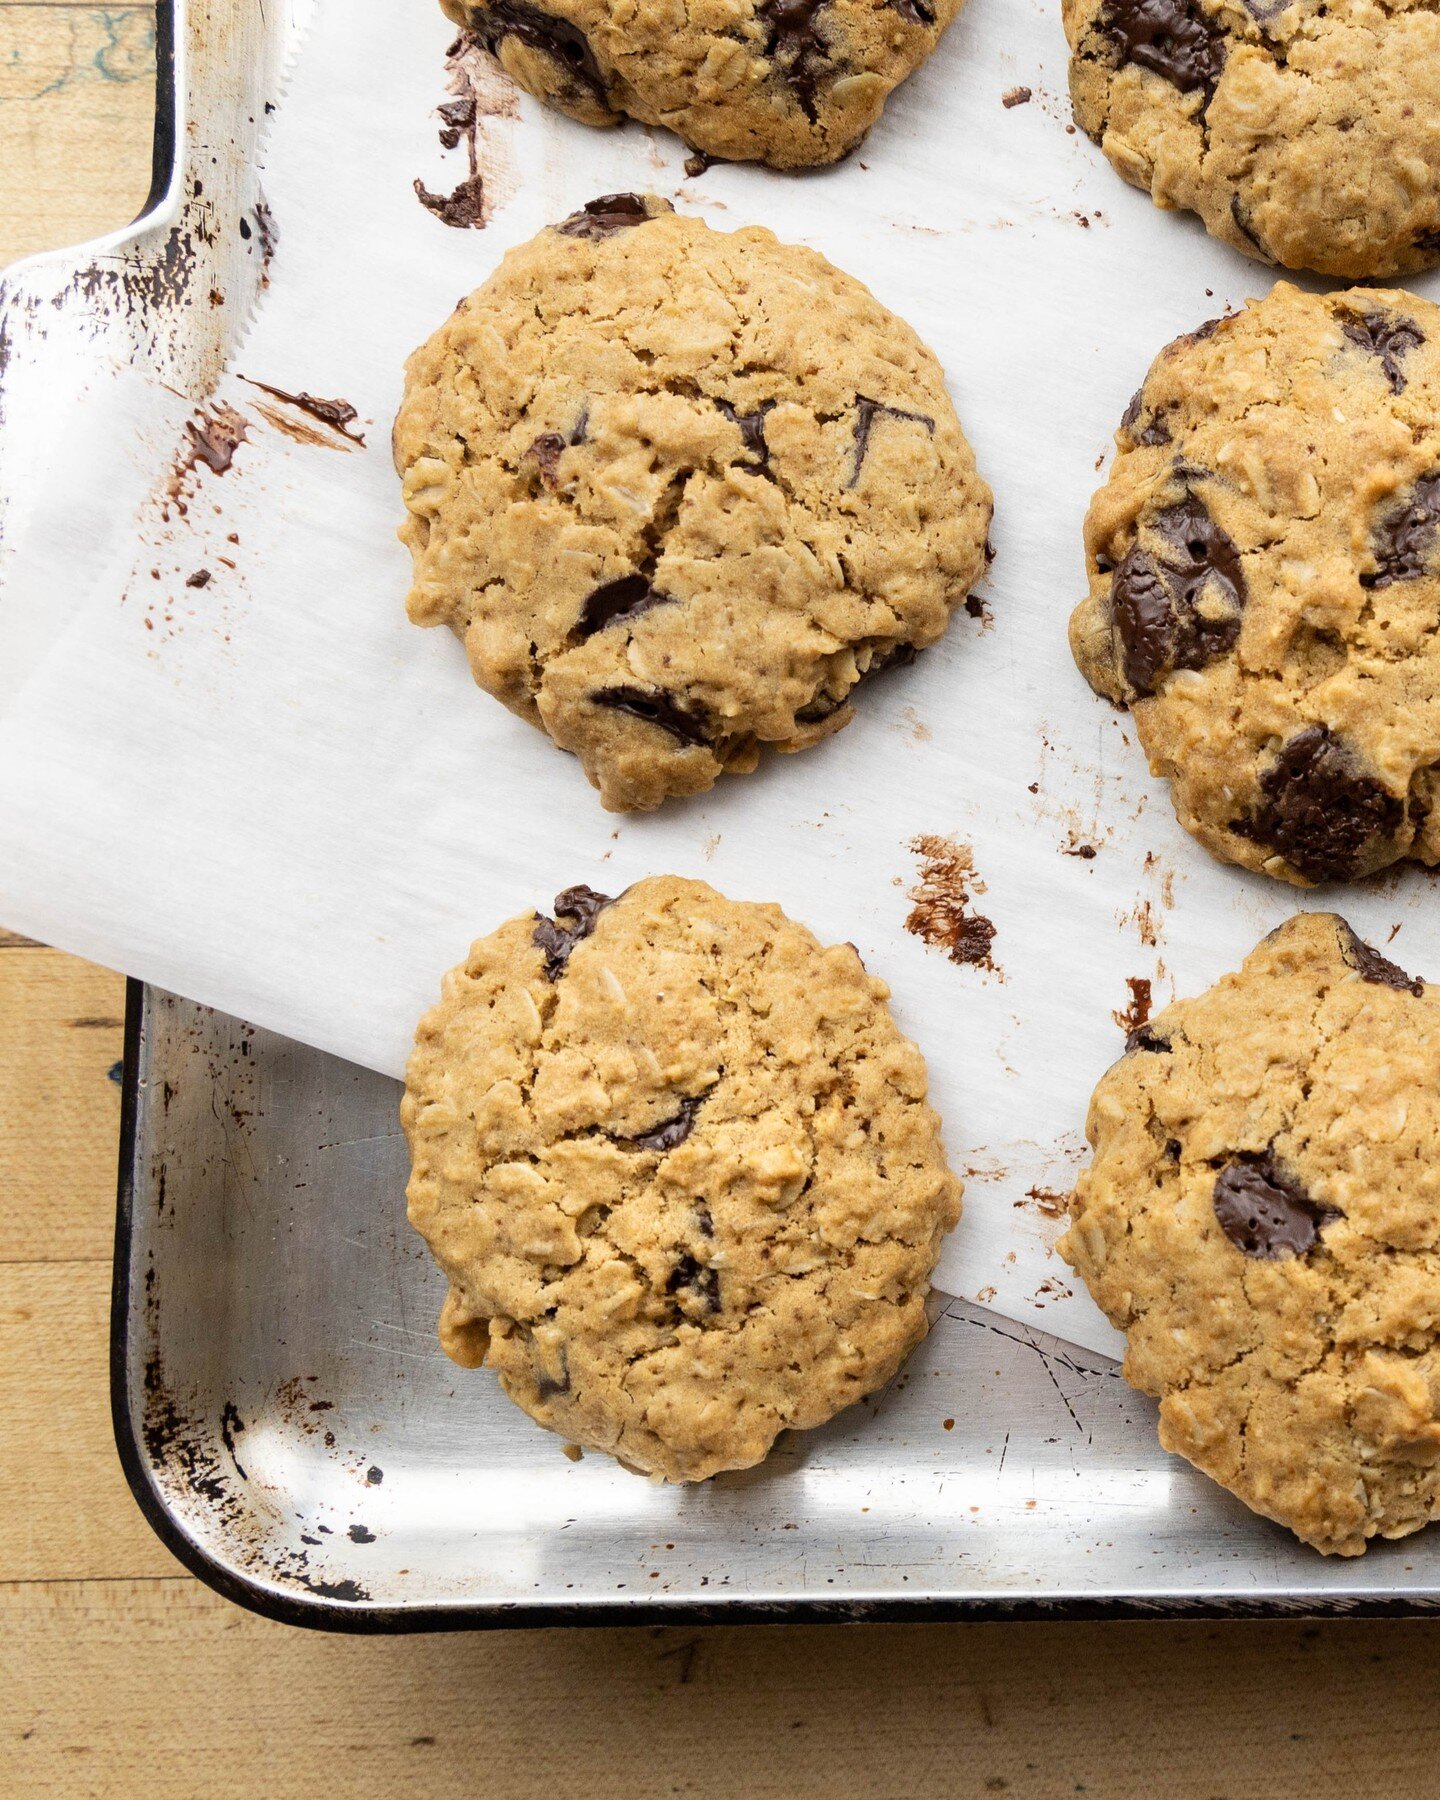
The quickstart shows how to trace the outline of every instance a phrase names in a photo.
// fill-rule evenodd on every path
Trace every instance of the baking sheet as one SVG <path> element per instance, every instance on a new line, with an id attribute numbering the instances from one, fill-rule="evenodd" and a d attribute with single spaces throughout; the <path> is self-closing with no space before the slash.
<path id="1" fill-rule="evenodd" d="M 451 31 L 428 0 L 321 0 L 267 150 L 265 185 L 279 233 L 268 294 L 213 402 L 241 417 L 247 434 L 223 474 L 185 455 L 185 404 L 136 415 L 137 454 L 154 462 L 153 491 L 121 558 L 105 562 L 90 591 L 36 596 L 0 614 L 0 657 L 10 669 L 0 715 L 0 914 L 9 924 L 376 1069 L 399 1072 L 414 1020 L 472 936 L 578 879 L 611 891 L 656 869 L 700 876 L 735 896 L 777 900 L 827 939 L 851 939 L 893 986 L 897 1015 L 926 1051 L 953 1161 L 968 1177 L 967 1213 L 939 1269 L 942 1287 L 1102 1351 L 1117 1341 L 1050 1252 L 1093 1081 L 1117 1052 L 1134 982 L 1150 982 L 1156 1004 L 1209 983 L 1306 898 L 1211 864 L 1179 830 L 1123 719 L 1089 694 L 1068 662 L 1064 619 L 1084 583 L 1079 527 L 1115 422 L 1154 352 L 1173 335 L 1269 286 L 1269 275 L 1127 189 L 1068 123 L 1058 9 L 1028 0 L 976 0 L 859 152 L 838 170 L 800 177 L 722 166 L 686 179 L 678 141 L 637 127 L 597 134 L 552 115 L 492 78 L 478 152 L 495 213 L 484 231 L 449 230 L 417 202 L 412 181 L 447 192 L 466 170 L 435 138 Z M 514 243 L 599 191 L 649 187 L 726 229 L 757 221 L 824 251 L 912 321 L 939 353 L 997 505 L 988 625 L 961 617 L 945 643 L 867 692 L 857 721 L 829 744 L 645 820 L 604 815 L 573 762 L 474 690 L 455 641 L 408 626 L 388 437 L 404 356 Z M 905 930 L 923 837 L 965 845 L 977 871 L 973 904 L 995 924 L 994 969 L 958 967 Z M 1355 926 L 1420 971 L 1440 970 L 1433 884 L 1413 870 L 1343 898 Z M 367 443 L 348 447 L 241 378 L 352 402 Z"/>

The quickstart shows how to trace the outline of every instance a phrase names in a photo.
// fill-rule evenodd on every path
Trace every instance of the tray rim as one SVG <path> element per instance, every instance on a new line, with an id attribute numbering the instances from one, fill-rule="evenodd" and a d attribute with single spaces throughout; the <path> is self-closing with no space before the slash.
<path id="1" fill-rule="evenodd" d="M 579 1626 L 696 1626 L 726 1624 L 818 1624 L 1123 1620 L 1219 1620 L 1351 1617 L 1426 1617 L 1440 1611 L 1440 1598 L 1332 1594 L 1290 1599 L 1275 1593 L 1248 1598 L 1177 1594 L 1060 1597 L 1052 1599 L 913 1595 L 768 1599 L 737 1595 L 727 1600 L 491 1602 L 394 1606 L 336 1601 L 310 1593 L 281 1591 L 223 1561 L 186 1532 L 166 1503 L 139 1437 L 130 1388 L 134 1226 L 144 1112 L 140 1081 L 151 989 L 127 977 L 109 1356 L 110 1409 L 115 1446 L 129 1490 L 156 1536 L 186 1569 L 222 1597 L 253 1613 L 290 1626 L 352 1635 Z M 162 221 L 180 168 L 182 135 L 177 67 L 180 23 L 190 0 L 156 0 L 156 96 L 150 189 L 139 215 L 117 239 Z"/>

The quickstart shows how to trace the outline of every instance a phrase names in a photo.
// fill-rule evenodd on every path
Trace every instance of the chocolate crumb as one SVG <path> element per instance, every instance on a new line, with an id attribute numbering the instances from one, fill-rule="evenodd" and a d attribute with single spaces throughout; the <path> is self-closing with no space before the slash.
<path id="1" fill-rule="evenodd" d="M 202 589 L 210 584 L 213 578 L 210 570 L 201 568 L 187 576 L 185 583 L 186 587 L 192 589 Z"/>
<path id="2" fill-rule="evenodd" d="M 1005 93 L 1002 97 L 1002 106 L 1008 110 L 1028 103 L 1033 97 L 1032 89 L 1027 86 L 1016 86 Z"/>

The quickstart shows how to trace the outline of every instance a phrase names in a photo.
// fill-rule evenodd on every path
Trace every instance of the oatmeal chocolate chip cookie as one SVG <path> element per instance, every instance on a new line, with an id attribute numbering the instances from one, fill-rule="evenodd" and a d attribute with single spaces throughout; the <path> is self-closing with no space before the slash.
<path id="1" fill-rule="evenodd" d="M 753 228 L 725 235 L 649 196 L 607 195 L 508 255 L 494 276 L 412 357 L 394 441 L 409 517 L 401 533 L 415 557 L 409 614 L 418 624 L 448 624 L 464 641 L 476 682 L 578 757 L 610 810 L 642 810 L 710 788 L 721 772 L 754 769 L 762 744 L 799 751 L 847 724 L 859 683 L 939 639 L 984 567 L 991 501 L 950 403 L 939 364 L 911 329 L 818 255 Z"/>
<path id="2" fill-rule="evenodd" d="M 926 1331 L 925 1301 L 942 1234 L 958 1219 L 960 1187 L 947 1168 L 920 1052 L 895 1029 L 883 983 L 868 976 L 852 946 L 825 947 L 775 907 L 731 902 L 701 882 L 655 877 L 612 900 L 581 886 L 556 896 L 554 918 L 523 915 L 476 943 L 419 1029 L 401 1110 L 413 1157 L 408 1210 L 451 1284 L 439 1323 L 442 1345 L 462 1365 L 493 1367 L 508 1395 L 540 1424 L 671 1481 L 692 1481 L 761 1461 L 781 1430 L 814 1427 L 886 1382 Z"/>
<path id="3" fill-rule="evenodd" d="M 854 148 L 878 119 L 891 92 L 928 58 L 964 0 L 744 0 L 708 10 L 616 5 L 610 0 L 549 0 L 543 9 L 525 0 L 441 0 L 445 13 L 490 51 L 518 84 L 538 98 L 588 125 L 613 125 L 626 116 L 674 130 L 689 146 L 717 159 L 760 162 L 783 168 L 831 164 Z"/>
<path id="4" fill-rule="evenodd" d="M 1076 119 L 1128 182 L 1150 191 L 1157 205 L 1199 213 L 1211 235 L 1259 260 L 1351 279 L 1413 272 L 1440 263 L 1440 12 L 1432 0 L 1064 0 L 1064 23 L 1072 51 L 1071 89 Z"/>
<path id="5" fill-rule="evenodd" d="M 1096 691 L 1131 707 L 1153 773 L 1169 778 L 1179 821 L 1218 857 L 1299 885 L 1357 879 L 1404 859 L 1440 864 L 1440 308 L 1402 292 L 1354 289 L 1318 297 L 1284 283 L 1240 314 L 1207 324 L 1164 350 L 1124 416 L 1109 481 L 1092 502 L 1086 529 L 1091 592 L 1071 619 L 1071 643 L 1079 667 Z"/>
<path id="6" fill-rule="evenodd" d="M 1440 1513 L 1440 993 L 1361 941 L 1337 915 L 1300 914 L 1262 942 L 1237 974 L 1159 1014 L 1097 1086 L 1086 1130 L 1095 1153 L 1072 1198 L 1070 1229 L 1058 1246 L 1113 1324 L 1127 1335 L 1125 1378 L 1160 1401 L 1160 1442 L 1325 1553 L 1361 1554 L 1370 1538 L 1407 1536 Z"/>

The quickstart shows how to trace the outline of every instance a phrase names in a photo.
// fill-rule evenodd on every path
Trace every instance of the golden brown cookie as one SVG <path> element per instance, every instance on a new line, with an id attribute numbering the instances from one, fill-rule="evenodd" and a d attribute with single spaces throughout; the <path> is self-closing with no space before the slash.
<path id="1" fill-rule="evenodd" d="M 829 164 L 854 149 L 879 116 L 891 91 L 927 59 L 964 0 L 738 0 L 706 8 L 613 4 L 611 0 L 548 0 L 544 10 L 525 0 L 441 0 L 446 14 L 469 31 L 529 93 L 588 125 L 614 125 L 624 116 L 669 128 L 696 149 L 718 159 L 761 162 L 783 168 Z"/>
<path id="2" fill-rule="evenodd" d="M 1128 1052 L 1098 1084 L 1086 1128 L 1095 1154 L 1072 1199 L 1072 1225 L 1058 1248 L 1126 1339 L 1125 1378 L 1160 1401 L 1160 1440 L 1262 1512 L 1326 1553 L 1360 1554 L 1373 1536 L 1400 1537 L 1424 1527 L 1440 1509 L 1440 994 L 1358 939 L 1339 916 L 1302 913 L 1265 939 L 1241 968 L 1198 998 L 1173 1005 L 1130 1038 Z"/>
<path id="3" fill-rule="evenodd" d="M 760 1462 L 781 1430 L 813 1427 L 885 1383 L 926 1331 L 925 1302 L 942 1235 L 958 1218 L 960 1187 L 947 1168 L 920 1052 L 895 1029 L 884 984 L 868 975 L 851 945 L 825 948 L 775 907 L 731 902 L 702 883 L 665 877 L 641 881 L 614 901 L 580 887 L 557 896 L 554 919 L 526 914 L 476 943 L 419 1029 L 401 1112 L 413 1156 L 408 1209 L 450 1282 L 439 1334 L 457 1362 L 493 1367 L 510 1397 L 542 1425 L 674 1482 Z"/>
<path id="4" fill-rule="evenodd" d="M 652 197 L 617 195 L 598 200 L 518 249 L 411 359 L 394 444 L 409 516 L 401 534 L 415 557 L 409 615 L 420 624 L 448 624 L 464 641 L 476 682 L 579 759 L 610 810 L 644 810 L 709 788 L 721 773 L 753 770 L 763 745 L 800 751 L 847 724 L 860 682 L 938 640 L 984 567 L 991 503 L 933 357 L 911 329 L 820 256 L 753 228 L 726 235 Z"/>
<path id="5" fill-rule="evenodd" d="M 1218 857 L 1299 885 L 1357 879 L 1404 859 L 1440 864 L 1440 308 L 1401 291 L 1357 290 L 1314 296 L 1281 282 L 1267 298 L 1174 342 L 1158 358 L 1123 419 L 1108 483 L 1093 499 L 1085 529 L 1091 591 L 1071 620 L 1071 643 L 1079 668 L 1097 691 L 1131 708 L 1152 772 L 1169 779 L 1179 821 Z"/>
<path id="6" fill-rule="evenodd" d="M 1440 14 L 1431 0 L 1064 0 L 1065 26 L 1072 50 L 1071 89 L 1077 121 L 1127 180 L 1149 191 L 1160 206 L 1197 212 L 1212 235 L 1259 260 L 1351 279 L 1389 277 L 1440 263 Z"/>

